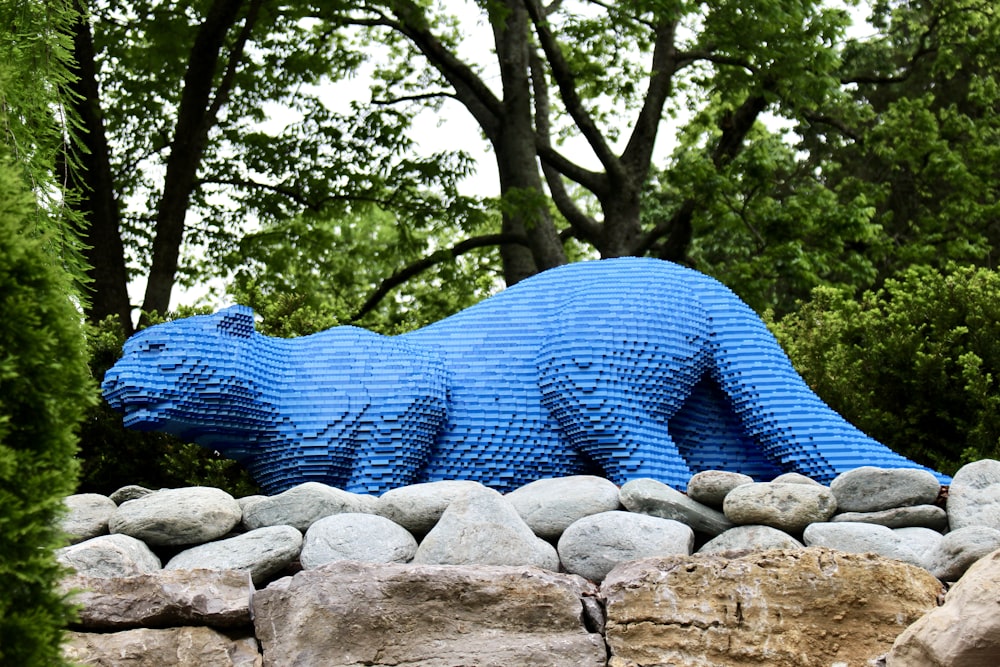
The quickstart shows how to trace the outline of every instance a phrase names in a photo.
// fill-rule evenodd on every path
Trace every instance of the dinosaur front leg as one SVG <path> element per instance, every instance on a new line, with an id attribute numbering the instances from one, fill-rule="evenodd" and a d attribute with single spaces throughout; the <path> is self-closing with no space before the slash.
<path id="1" fill-rule="evenodd" d="M 355 438 L 354 458 L 346 490 L 357 493 L 379 494 L 390 489 L 416 483 L 427 463 L 436 439 L 444 425 L 446 414 L 446 408 L 443 400 L 427 396 L 385 401 L 380 416 L 362 426 Z"/>

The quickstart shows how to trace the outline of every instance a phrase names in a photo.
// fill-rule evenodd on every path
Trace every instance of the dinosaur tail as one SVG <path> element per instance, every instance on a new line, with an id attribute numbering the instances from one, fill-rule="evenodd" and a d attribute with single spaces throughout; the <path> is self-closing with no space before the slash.
<path id="1" fill-rule="evenodd" d="M 765 457 L 783 470 L 799 472 L 826 484 L 839 474 L 861 466 L 888 468 L 915 468 L 928 470 L 944 484 L 950 483 L 950 478 L 911 461 L 871 438 L 849 423 L 822 401 L 809 387 L 796 371 L 777 341 L 757 315 L 733 293 L 708 277 L 697 275 L 715 284 L 698 289 L 701 301 L 710 318 L 713 367 L 709 373 L 729 400 L 744 433 L 758 444 Z"/>

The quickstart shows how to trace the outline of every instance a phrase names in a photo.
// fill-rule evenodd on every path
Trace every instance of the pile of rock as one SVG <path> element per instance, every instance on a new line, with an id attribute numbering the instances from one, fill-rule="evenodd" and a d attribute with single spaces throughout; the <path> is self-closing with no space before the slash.
<path id="1" fill-rule="evenodd" d="M 944 606 L 938 607 L 942 584 L 923 569 L 870 554 L 850 554 L 814 547 L 805 549 L 761 551 L 741 556 L 710 554 L 645 559 L 616 566 L 599 587 L 580 577 L 531 567 L 382 564 L 336 561 L 283 578 L 256 592 L 247 574 L 234 571 L 166 570 L 128 577 L 70 577 L 64 584 L 82 606 L 79 629 L 69 633 L 64 653 L 79 664 L 202 667 L 309 665 L 347 667 L 387 667 L 391 665 L 514 667 L 638 667 L 670 664 L 727 666 L 876 665 L 915 667 L 995 664 L 1000 650 L 1000 619 L 995 613 L 997 587 L 1000 582 L 1000 550 L 978 562 L 948 593 Z"/>
<path id="2" fill-rule="evenodd" d="M 475 482 L 450 481 L 419 484 L 392 490 L 379 497 L 354 494 L 316 483 L 306 483 L 278 495 L 235 499 L 219 489 L 199 487 L 155 491 L 128 486 L 110 497 L 84 493 L 67 499 L 69 510 L 64 526 L 76 543 L 59 551 L 60 559 L 80 573 L 92 576 L 122 576 L 181 568 L 246 571 L 258 587 L 281 575 L 335 561 L 453 565 L 527 565 L 574 574 L 599 583 L 615 565 L 645 557 L 822 546 L 846 552 L 873 553 L 922 567 L 943 581 L 955 581 L 973 562 L 1000 547 L 1000 462 L 984 459 L 957 472 L 944 506 L 936 479 L 925 471 L 860 468 L 841 475 L 827 487 L 794 473 L 764 484 L 735 473 L 709 471 L 693 476 L 686 495 L 650 478 L 634 480 L 619 488 L 603 478 L 584 476 L 539 480 L 504 496 Z"/>
<path id="3" fill-rule="evenodd" d="M 1000 547 L 1000 461 L 981 461 L 959 470 L 945 500 L 934 477 L 918 471 L 863 468 L 844 474 L 827 487 L 795 474 L 764 484 L 718 470 L 695 475 L 685 495 L 647 478 L 617 486 L 596 476 L 541 480 L 504 496 L 473 482 L 441 482 L 398 488 L 375 499 L 310 482 L 273 497 L 233 498 L 220 490 L 201 487 L 155 491 L 128 486 L 109 497 L 87 494 L 70 497 L 64 528 L 77 541 L 58 556 L 78 572 L 63 583 L 81 606 L 80 619 L 65 648 L 68 658 L 88 664 L 274 665 L 295 664 L 350 665 L 606 665 L 616 667 L 663 664 L 772 665 L 830 664 L 949 665 L 1000 651 L 993 605 L 1000 574 L 1000 550 L 985 558 L 949 592 L 946 606 L 937 608 L 943 581 L 954 581 L 974 562 Z"/>

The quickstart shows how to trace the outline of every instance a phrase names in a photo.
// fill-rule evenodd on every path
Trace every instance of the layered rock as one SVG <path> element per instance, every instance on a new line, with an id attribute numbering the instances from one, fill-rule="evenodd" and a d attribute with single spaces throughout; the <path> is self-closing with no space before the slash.
<path id="1" fill-rule="evenodd" d="M 628 563 L 613 569 L 600 587 L 607 609 L 606 636 L 613 667 L 651 667 L 660 665 L 801 667 L 811 665 L 865 665 L 885 654 L 905 627 L 936 607 L 942 587 L 939 581 L 920 568 L 866 554 L 848 554 L 816 548 L 802 550 L 761 552 L 734 559 L 710 555 L 692 557 L 674 556 Z"/>
<path id="2" fill-rule="evenodd" d="M 1000 550 L 975 563 L 946 594 L 943 606 L 933 610 L 906 629 L 896 640 L 886 660 L 886 667 L 992 667 L 1000 663 L 1000 615 L 996 612 L 1000 604 Z"/>
<path id="3" fill-rule="evenodd" d="M 582 596 L 596 594 L 596 589 L 580 578 L 533 568 L 487 567 L 456 567 L 338 562 L 300 573 L 272 584 L 253 598 L 254 622 L 267 665 L 334 665 L 350 667 L 410 664 L 431 667 L 466 665 L 505 667 L 531 666 L 602 667 L 607 663 L 603 638 L 584 627 Z"/>
<path id="4" fill-rule="evenodd" d="M 174 667 L 262 667 L 264 663 L 255 639 L 251 637 L 235 638 L 206 626 L 157 629 L 142 628 L 109 634 L 69 632 L 64 647 L 64 656 L 74 664 L 99 665 L 127 665 L 137 667 L 160 667 L 167 665 Z"/>
<path id="5" fill-rule="evenodd" d="M 75 626 L 92 630 L 112 630 L 203 625 L 219 628 L 232 628 L 250 625 L 249 605 L 253 590 L 249 577 L 244 572 L 199 570 L 179 571 L 164 570 L 154 573 L 112 578 L 72 575 L 62 582 L 63 591 L 73 595 L 73 602 L 81 606 Z"/>

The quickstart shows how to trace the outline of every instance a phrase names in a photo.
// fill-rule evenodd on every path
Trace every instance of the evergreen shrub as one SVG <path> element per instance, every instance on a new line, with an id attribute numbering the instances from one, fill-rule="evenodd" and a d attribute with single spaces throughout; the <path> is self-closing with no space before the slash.
<path id="1" fill-rule="evenodd" d="M 62 573 L 52 550 L 64 543 L 57 525 L 65 496 L 73 492 L 77 473 L 74 457 L 77 446 L 76 429 L 87 407 L 95 402 L 96 390 L 86 363 L 86 351 L 81 325 L 82 316 L 71 300 L 72 287 L 65 271 L 45 248 L 48 240 L 29 232 L 35 209 L 34 199 L 25 190 L 13 165 L 0 161 L 0 664 L 25 666 L 62 664 L 59 646 L 64 628 L 73 611 L 55 587 Z"/>
<path id="2" fill-rule="evenodd" d="M 801 309 L 772 324 L 772 328 L 801 375 L 830 406 L 859 428 L 906 457 L 951 475 L 963 464 L 984 458 L 1000 458 L 1000 273 L 982 268 L 964 267 L 942 272 L 926 267 L 913 267 L 857 299 L 845 291 L 819 287 Z"/>

